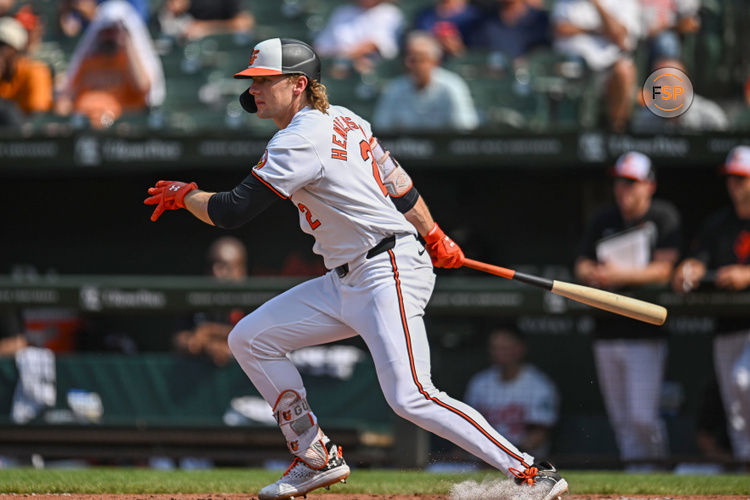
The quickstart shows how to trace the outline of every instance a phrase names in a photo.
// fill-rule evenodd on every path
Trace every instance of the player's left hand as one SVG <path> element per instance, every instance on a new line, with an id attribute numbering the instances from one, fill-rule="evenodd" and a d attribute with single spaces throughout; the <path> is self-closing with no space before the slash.
<path id="1" fill-rule="evenodd" d="M 177 181 L 171 181 L 159 180 L 155 186 L 148 189 L 149 197 L 144 200 L 144 204 L 149 205 L 157 205 L 151 216 L 151 221 L 156 221 L 165 210 L 173 210 L 185 208 L 184 197 L 191 191 L 197 189 L 198 185 L 194 182 L 188 183 Z"/>
<path id="2" fill-rule="evenodd" d="M 443 232 L 436 222 L 433 227 L 424 237 L 426 244 L 426 248 L 430 256 L 435 267 L 452 268 L 457 268 L 463 265 L 465 257 L 463 252 L 457 244 Z"/>

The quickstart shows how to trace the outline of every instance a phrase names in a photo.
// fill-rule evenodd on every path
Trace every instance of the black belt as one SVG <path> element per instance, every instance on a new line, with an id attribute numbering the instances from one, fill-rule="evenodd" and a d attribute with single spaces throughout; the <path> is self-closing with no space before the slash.
<path id="1" fill-rule="evenodd" d="M 382 240 L 367 252 L 366 256 L 367 260 L 395 247 L 396 235 L 392 235 Z M 344 277 L 349 273 L 349 266 L 347 262 L 335 268 L 335 271 L 340 279 Z"/>

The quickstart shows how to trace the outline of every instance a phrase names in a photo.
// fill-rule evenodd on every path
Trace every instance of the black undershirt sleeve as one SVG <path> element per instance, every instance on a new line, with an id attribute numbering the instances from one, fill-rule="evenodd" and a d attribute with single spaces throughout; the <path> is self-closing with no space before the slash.
<path id="1" fill-rule="evenodd" d="M 209 200 L 207 209 L 210 219 L 216 226 L 229 229 L 238 227 L 248 222 L 271 205 L 275 201 L 281 198 L 251 173 L 240 184 L 230 191 L 215 193 Z"/>
<path id="2" fill-rule="evenodd" d="M 417 202 L 419 198 L 419 193 L 413 184 L 409 191 L 398 197 L 391 196 L 391 200 L 399 212 L 403 214 L 409 211 Z"/>

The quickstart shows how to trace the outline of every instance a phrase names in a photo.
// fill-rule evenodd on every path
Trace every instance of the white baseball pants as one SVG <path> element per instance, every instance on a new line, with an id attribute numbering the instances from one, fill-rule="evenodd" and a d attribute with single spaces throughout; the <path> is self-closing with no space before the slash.
<path id="1" fill-rule="evenodd" d="M 624 340 L 595 340 L 594 352 L 599 382 L 606 408 L 620 451 L 620 455 L 623 460 L 658 459 L 667 456 L 667 438 L 665 425 L 659 414 L 659 406 L 667 349 L 665 340 L 640 339 Z"/>
<path id="2" fill-rule="evenodd" d="M 714 340 L 714 364 L 727 419 L 727 429 L 735 458 L 743 460 L 750 460 L 750 331 L 742 331 L 734 333 L 717 335 Z"/>
<path id="3" fill-rule="evenodd" d="M 533 463 L 533 457 L 520 451 L 490 426 L 476 410 L 436 389 L 431 380 L 429 347 L 422 317 L 433 288 L 435 278 L 429 256 L 421 244 L 411 234 L 398 237 L 394 248 L 369 259 L 363 257 L 349 264 L 349 273 L 340 279 L 334 271 L 303 283 L 270 300 L 238 323 L 229 335 L 229 345 L 236 359 L 264 399 L 272 406 L 283 391 L 294 390 L 303 398 L 307 395 L 300 374 L 286 355 L 297 349 L 360 335 L 367 345 L 373 359 L 380 385 L 387 402 L 398 415 L 452 442 L 511 477 L 510 467 L 522 470 Z"/>

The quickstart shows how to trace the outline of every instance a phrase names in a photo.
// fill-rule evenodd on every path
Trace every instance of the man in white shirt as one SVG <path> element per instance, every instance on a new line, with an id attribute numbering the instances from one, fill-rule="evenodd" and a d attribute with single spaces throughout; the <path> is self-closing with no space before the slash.
<path id="1" fill-rule="evenodd" d="M 341 5 L 334 10 L 327 24 L 318 35 L 313 44 L 318 54 L 322 57 L 345 59 L 351 61 L 355 69 L 362 73 L 369 72 L 378 58 L 393 59 L 398 55 L 399 49 L 398 39 L 404 23 L 404 16 L 398 7 L 385 0 L 357 0 L 348 5 Z"/>
<path id="2" fill-rule="evenodd" d="M 624 131 L 629 120 L 635 95 L 637 71 L 632 58 L 632 53 L 640 33 L 638 0 L 557 0 L 552 11 L 552 23 L 554 27 L 554 47 L 559 53 L 582 58 L 591 70 L 603 76 L 606 81 L 606 104 L 608 117 L 611 128 L 618 133 Z"/>
<path id="3" fill-rule="evenodd" d="M 440 67 L 442 56 L 442 50 L 437 40 L 428 32 L 416 31 L 411 33 L 407 39 L 404 57 L 407 74 L 396 78 L 388 83 L 377 102 L 372 124 L 379 130 L 470 130 L 476 128 L 479 121 L 468 86 L 460 76 Z"/>

